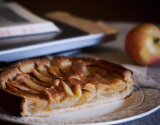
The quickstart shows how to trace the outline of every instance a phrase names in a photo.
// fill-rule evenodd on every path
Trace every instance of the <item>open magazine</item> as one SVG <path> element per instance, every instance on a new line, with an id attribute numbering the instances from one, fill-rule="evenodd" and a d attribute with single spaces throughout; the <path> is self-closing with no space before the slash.
<path id="1" fill-rule="evenodd" d="M 29 35 L 33 34 L 37 34 L 51 32 L 58 32 L 60 31 L 58 27 L 52 22 L 41 18 L 35 15 L 24 8 L 18 4 L 13 2 L 10 3 L 0 4 L 0 38 L 16 36 Z"/>

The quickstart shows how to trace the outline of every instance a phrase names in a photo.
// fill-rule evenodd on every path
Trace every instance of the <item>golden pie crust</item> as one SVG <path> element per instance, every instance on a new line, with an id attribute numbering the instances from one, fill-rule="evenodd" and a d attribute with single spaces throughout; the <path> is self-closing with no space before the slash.
<path id="1" fill-rule="evenodd" d="M 19 114 L 23 116 L 49 116 L 51 115 L 65 112 L 78 110 L 84 108 L 115 101 L 123 99 L 130 95 L 133 90 L 133 86 L 134 80 L 132 77 L 132 71 L 129 70 L 120 65 L 96 58 L 84 57 L 72 57 L 56 56 L 52 58 L 43 57 L 41 58 L 28 59 L 21 61 L 4 68 L 0 75 L 0 105 L 6 110 L 15 114 Z"/>

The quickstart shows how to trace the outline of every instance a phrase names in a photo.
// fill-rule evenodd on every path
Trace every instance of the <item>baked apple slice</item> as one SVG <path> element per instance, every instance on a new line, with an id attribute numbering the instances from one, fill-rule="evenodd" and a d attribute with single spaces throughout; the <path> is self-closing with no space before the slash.
<path id="1" fill-rule="evenodd" d="M 51 60 L 47 57 L 28 59 L 21 61 L 4 68 L 0 75 L 0 105 L 5 109 L 10 112 L 18 114 L 24 116 L 48 116 L 60 113 L 77 110 L 88 107 L 119 100 L 126 98 L 133 90 L 133 85 L 134 81 L 132 77 L 132 71 L 125 68 L 120 65 L 109 62 L 108 61 L 95 58 L 85 57 L 72 57 L 56 56 Z"/>

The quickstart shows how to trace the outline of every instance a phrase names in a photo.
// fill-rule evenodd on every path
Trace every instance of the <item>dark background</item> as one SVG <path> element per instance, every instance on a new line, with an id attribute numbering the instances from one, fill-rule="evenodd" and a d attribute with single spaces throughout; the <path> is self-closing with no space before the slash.
<path id="1" fill-rule="evenodd" d="M 160 22 L 160 5 L 158 0 L 5 0 L 8 1 L 15 1 L 22 5 L 31 11 L 37 14 L 43 14 L 51 11 L 55 11 L 59 10 L 62 11 L 66 11 L 78 16 L 94 20 L 114 21 L 123 21 L 136 22 L 134 21 L 143 22 L 148 22 L 153 23 L 153 22 L 157 23 Z"/>

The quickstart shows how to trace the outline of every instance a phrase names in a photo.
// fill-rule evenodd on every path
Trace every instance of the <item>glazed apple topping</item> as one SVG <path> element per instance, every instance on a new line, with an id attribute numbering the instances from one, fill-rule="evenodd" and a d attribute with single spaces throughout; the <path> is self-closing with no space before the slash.
<path id="1" fill-rule="evenodd" d="M 83 58 L 69 58 L 61 56 L 58 56 L 53 58 L 52 64 L 49 60 L 42 64 L 40 62 L 36 62 L 29 67 L 29 71 L 23 68 L 18 69 L 22 72 L 17 72 L 13 79 L 9 79 L 6 83 L 6 88 L 11 92 L 19 96 L 32 97 L 36 104 L 36 98 L 41 99 L 43 103 L 47 103 L 54 104 L 47 108 L 64 107 L 78 105 L 92 100 L 98 97 L 104 97 L 109 96 L 115 93 L 115 92 L 119 92 L 123 91 L 126 87 L 126 83 L 125 78 L 129 78 L 132 80 L 131 76 L 125 76 L 125 74 L 117 73 L 114 75 L 111 73 L 115 74 L 115 70 L 111 66 L 111 69 L 105 65 L 104 61 L 99 61 L 91 59 Z M 40 101 L 39 104 L 40 106 Z"/>

